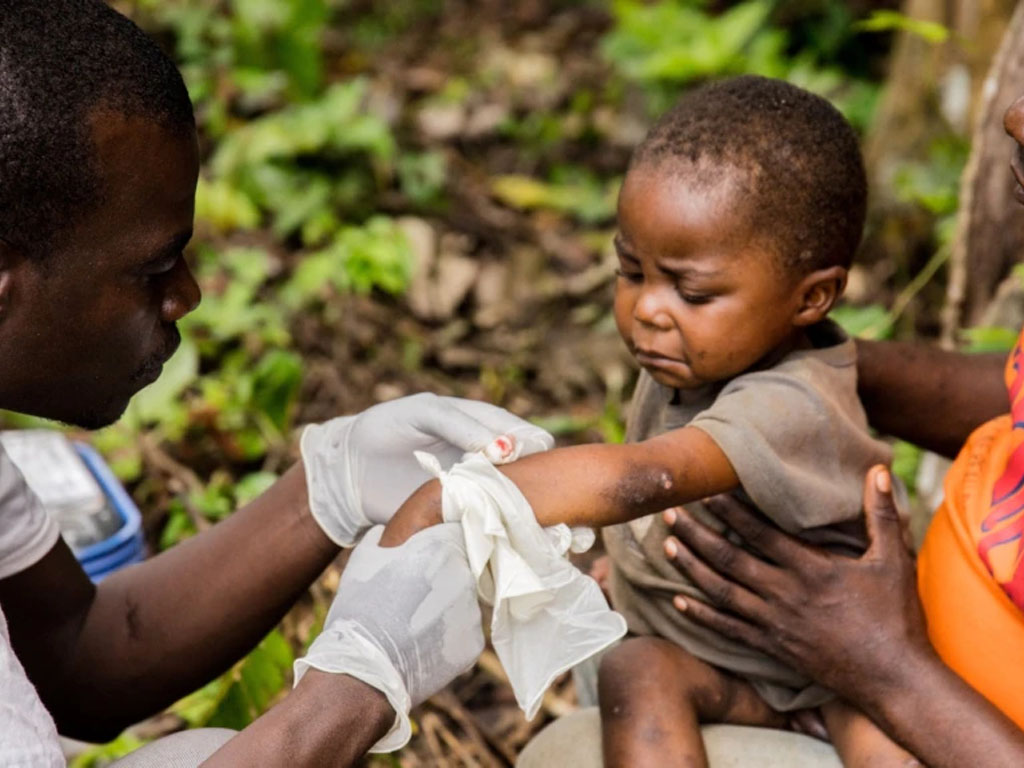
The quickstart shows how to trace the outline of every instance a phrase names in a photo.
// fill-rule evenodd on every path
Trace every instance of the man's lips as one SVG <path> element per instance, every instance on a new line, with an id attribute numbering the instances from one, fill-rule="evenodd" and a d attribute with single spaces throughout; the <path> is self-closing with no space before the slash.
<path id="1" fill-rule="evenodd" d="M 163 350 L 148 360 L 136 373 L 132 378 L 137 383 L 149 384 L 159 378 L 164 365 L 179 347 L 181 340 L 180 332 L 174 328 Z"/>

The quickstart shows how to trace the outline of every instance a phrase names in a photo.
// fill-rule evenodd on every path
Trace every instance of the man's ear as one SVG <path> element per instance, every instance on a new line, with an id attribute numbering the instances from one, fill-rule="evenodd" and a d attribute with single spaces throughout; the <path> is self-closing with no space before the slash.
<path id="1" fill-rule="evenodd" d="M 19 252 L 0 237 L 0 323 L 4 318 L 10 305 L 12 296 L 15 271 L 22 258 Z"/>
<path id="2" fill-rule="evenodd" d="M 796 291 L 800 301 L 793 321 L 796 326 L 809 326 L 821 321 L 831 310 L 842 294 L 846 286 L 848 270 L 840 266 L 833 266 L 814 271 L 803 278 L 798 285 Z"/>

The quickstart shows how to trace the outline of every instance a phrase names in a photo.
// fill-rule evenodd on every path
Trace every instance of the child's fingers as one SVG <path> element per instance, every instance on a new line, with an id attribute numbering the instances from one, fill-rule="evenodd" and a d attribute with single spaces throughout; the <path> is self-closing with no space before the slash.
<path id="1" fill-rule="evenodd" d="M 829 741 L 829 734 L 819 709 L 804 709 L 789 713 L 789 725 L 793 731 L 824 741 Z"/>

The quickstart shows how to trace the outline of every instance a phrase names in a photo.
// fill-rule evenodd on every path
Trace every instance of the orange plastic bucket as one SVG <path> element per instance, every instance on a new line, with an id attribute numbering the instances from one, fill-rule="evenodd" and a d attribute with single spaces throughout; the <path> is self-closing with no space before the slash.
<path id="1" fill-rule="evenodd" d="M 945 481 L 945 500 L 936 512 L 918 558 L 918 581 L 931 641 L 945 663 L 1024 729 L 1024 613 L 1008 596 L 979 553 L 979 543 L 985 534 L 985 523 L 993 508 L 993 490 L 1005 473 L 1009 459 L 1020 444 L 1020 434 L 1015 435 L 1010 414 L 987 423 L 973 433 L 950 470 Z M 1002 554 L 1004 571 L 1012 565 L 1004 560 L 1021 548 L 1013 542 Z"/>

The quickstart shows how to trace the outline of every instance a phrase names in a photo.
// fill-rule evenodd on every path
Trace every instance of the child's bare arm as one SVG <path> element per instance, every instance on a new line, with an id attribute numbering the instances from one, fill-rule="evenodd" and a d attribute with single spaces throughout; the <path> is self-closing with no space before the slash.
<path id="1" fill-rule="evenodd" d="M 685 427 L 636 444 L 574 446 L 533 455 L 499 469 L 517 485 L 530 504 L 540 525 L 546 526 L 562 523 L 597 527 L 623 522 L 670 507 L 733 489 L 738 485 L 738 479 L 727 457 L 707 434 L 697 428 Z M 441 521 L 440 484 L 432 480 L 420 488 L 405 502 L 388 525 L 380 543 L 385 546 L 397 545 L 417 531 Z"/>

